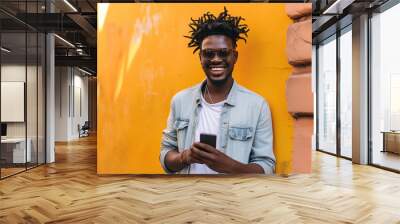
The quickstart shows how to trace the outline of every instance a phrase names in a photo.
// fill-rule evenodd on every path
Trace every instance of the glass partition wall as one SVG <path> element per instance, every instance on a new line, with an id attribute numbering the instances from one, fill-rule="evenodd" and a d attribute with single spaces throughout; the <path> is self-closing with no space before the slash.
<path id="1" fill-rule="evenodd" d="M 370 135 L 371 141 L 370 158 L 370 162 L 374 165 L 400 172 L 400 65 L 398 55 L 400 51 L 400 46 L 398 42 L 400 38 L 400 33 L 397 28 L 400 20 L 400 3 L 385 11 L 378 13 L 372 15 L 371 22 L 371 86 L 370 109 Z"/>
<path id="2" fill-rule="evenodd" d="M 1 146 L 1 157 L 2 161 L 1 172 L 2 177 L 8 176 L 22 171 L 26 169 L 26 158 L 30 156 L 30 152 L 26 150 L 29 145 L 26 140 L 26 108 L 25 104 L 26 94 L 26 79 L 27 75 L 26 68 L 26 60 L 27 56 L 26 47 L 26 32 L 18 32 L 8 33 L 2 32 L 1 37 L 2 54 L 1 59 L 1 108 L 1 123 L 2 129 Z"/>
<path id="3" fill-rule="evenodd" d="M 317 99 L 318 111 L 318 149 L 329 153 L 336 154 L 336 105 L 336 76 L 337 78 L 336 69 L 336 35 L 334 35 L 318 45 L 317 51 L 318 69 L 317 67 L 318 85 L 318 95 Z"/>
<path id="4" fill-rule="evenodd" d="M 340 105 L 339 109 L 340 113 L 340 156 L 348 158 L 352 158 L 352 38 L 351 25 L 343 30 L 339 39 L 340 43 L 339 55 L 340 81 L 340 85 L 339 89 Z"/>
<path id="5" fill-rule="evenodd" d="M 14 18 L 8 14 L 0 10 L 0 38 L 1 54 L 0 58 L 1 104 L 0 108 L 1 130 L 0 159 L 0 179 L 4 178 L 37 166 L 41 164 L 45 163 L 45 57 L 45 34 Z M 19 9 L 24 12 L 35 13 L 40 11 L 39 7 L 40 1 L 19 1 L 18 4 Z"/>
<path id="6" fill-rule="evenodd" d="M 317 149 L 320 151 L 346 158 L 351 160 L 352 154 L 352 63 L 352 38 L 351 25 L 350 25 L 323 41 L 317 45 L 317 90 Z"/>

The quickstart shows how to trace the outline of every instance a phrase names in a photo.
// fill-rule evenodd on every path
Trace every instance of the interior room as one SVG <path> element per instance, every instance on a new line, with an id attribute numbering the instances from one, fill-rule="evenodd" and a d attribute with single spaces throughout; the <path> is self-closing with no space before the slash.
<path id="1" fill-rule="evenodd" d="M 237 4 L 272 4 L 281 7 L 287 29 L 278 39 L 286 41 L 283 66 L 272 63 L 276 58 L 261 59 L 260 55 L 249 53 L 240 56 L 253 63 L 261 63 L 260 68 L 271 68 L 286 72 L 281 84 L 285 86 L 280 99 L 287 124 L 284 128 L 294 130 L 288 137 L 290 144 L 279 139 L 290 153 L 272 175 L 235 173 L 182 175 L 178 174 L 137 174 L 128 171 L 132 164 L 112 163 L 118 174 L 104 174 L 99 171 L 99 156 L 104 145 L 110 143 L 126 146 L 118 149 L 121 157 L 131 157 L 130 150 L 136 149 L 149 134 L 145 126 L 137 139 L 128 139 L 134 143 L 126 147 L 127 138 L 108 138 L 103 133 L 124 132 L 107 126 L 104 118 L 118 116 L 119 121 L 128 121 L 129 113 L 113 114 L 114 107 L 101 111 L 106 105 L 99 103 L 120 101 L 121 108 L 130 100 L 136 100 L 135 96 L 104 94 L 104 77 L 108 77 L 116 92 L 121 90 L 126 78 L 138 74 L 117 72 L 101 73 L 98 51 L 102 43 L 104 60 L 119 44 L 113 44 L 114 39 L 100 41 L 99 31 L 106 21 L 110 22 L 109 4 L 139 4 L 144 16 L 134 21 L 126 21 L 132 33 L 109 24 L 115 34 L 129 38 L 130 53 L 120 59 L 127 61 L 142 58 L 131 65 L 140 66 L 151 79 L 150 59 L 136 56 L 148 32 L 158 33 L 153 40 L 164 41 L 168 38 L 156 27 L 165 20 L 163 11 L 154 11 L 148 4 L 222 4 L 233 4 L 223 0 L 210 1 L 194 0 L 175 3 L 165 0 L 0 0 L 0 117 L 1 133 L 0 156 L 0 223 L 284 223 L 400 223 L 400 91 L 399 38 L 400 4 L 398 0 L 291 0 L 241 1 Z M 228 138 L 242 143 L 250 138 L 247 132 L 237 127 L 236 132 L 227 134 Z M 189 125 L 187 119 L 174 122 L 172 130 L 181 135 Z M 212 59 L 227 58 L 230 52 L 218 49 L 210 53 Z M 259 42 L 277 48 L 268 38 L 257 38 L 253 43 L 249 32 L 249 45 Z M 269 91 L 263 80 L 248 76 L 261 90 Z M 170 49 L 170 60 L 177 51 L 167 42 L 164 47 Z M 166 66 L 157 70 L 169 82 Z M 108 154 L 101 158 L 103 162 L 114 160 L 110 149 Z M 124 91 L 137 92 L 141 90 L 126 85 Z M 147 91 L 147 95 L 160 96 L 165 92 Z M 196 58 L 206 53 L 193 54 L 190 48 L 187 54 Z M 123 125 L 132 129 L 139 127 L 133 122 Z M 189 59 L 176 62 L 184 68 Z M 147 150 L 159 152 L 159 142 L 156 147 Z M 179 165 L 189 165 L 180 157 Z M 175 29 L 179 26 L 168 24 L 168 29 Z M 139 103 L 133 111 L 143 109 Z M 181 71 L 176 77 L 188 75 Z M 151 86 L 144 81 L 139 86 Z M 195 64 L 201 73 L 201 64 Z M 114 17 L 123 16 L 114 12 Z M 133 158 L 139 163 L 142 158 Z"/>

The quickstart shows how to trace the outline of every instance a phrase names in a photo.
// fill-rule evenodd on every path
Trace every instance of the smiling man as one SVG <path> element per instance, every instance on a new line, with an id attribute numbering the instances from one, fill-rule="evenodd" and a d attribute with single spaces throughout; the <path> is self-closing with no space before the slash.
<path id="1" fill-rule="evenodd" d="M 229 15 L 225 7 L 223 12 L 216 16 L 208 12 L 198 19 L 189 24 L 191 29 L 189 47 L 194 47 L 194 53 L 199 50 L 200 63 L 207 79 L 195 86 L 177 93 L 173 98 L 166 128 L 163 133 L 160 156 L 160 162 L 164 170 L 168 173 L 199 174 L 238 173 L 250 173 L 273 174 L 275 166 L 275 157 L 273 151 L 273 134 L 270 110 L 268 104 L 262 97 L 239 85 L 234 81 L 232 74 L 239 54 L 236 48 L 236 42 L 242 38 L 245 42 L 249 30 L 247 25 L 241 23 L 244 19 L 240 17 L 236 17 Z M 216 147 L 199 142 L 201 133 L 216 135 Z"/>

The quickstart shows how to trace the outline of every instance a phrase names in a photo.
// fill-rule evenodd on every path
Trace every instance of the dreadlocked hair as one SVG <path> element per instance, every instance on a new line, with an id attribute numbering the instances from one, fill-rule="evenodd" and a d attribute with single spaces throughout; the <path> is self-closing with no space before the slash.
<path id="1" fill-rule="evenodd" d="M 236 42 L 240 39 L 244 40 L 246 43 L 247 33 L 250 30 L 246 24 L 240 24 L 241 21 L 246 19 L 241 17 L 237 17 L 229 15 L 225 6 L 224 11 L 220 13 L 217 17 L 209 12 L 206 13 L 196 20 L 191 17 L 191 23 L 188 25 L 191 29 L 190 36 L 183 36 L 192 40 L 188 43 L 188 47 L 193 47 L 195 48 L 193 52 L 194 53 L 201 48 L 201 44 L 204 38 L 210 35 L 223 35 L 227 36 L 232 39 L 235 48 L 236 46 Z"/>

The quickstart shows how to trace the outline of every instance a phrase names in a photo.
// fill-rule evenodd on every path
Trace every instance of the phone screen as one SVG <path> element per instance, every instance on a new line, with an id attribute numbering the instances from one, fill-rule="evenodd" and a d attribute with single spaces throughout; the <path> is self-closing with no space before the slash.
<path id="1" fill-rule="evenodd" d="M 206 144 L 207 144 L 214 147 L 215 149 L 216 147 L 216 140 L 217 136 L 212 134 L 207 134 L 201 133 L 200 136 L 200 142 Z"/>

